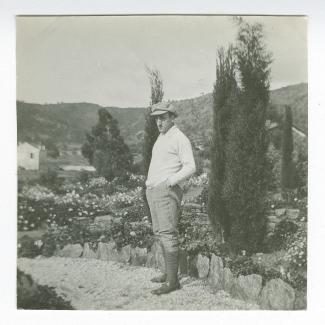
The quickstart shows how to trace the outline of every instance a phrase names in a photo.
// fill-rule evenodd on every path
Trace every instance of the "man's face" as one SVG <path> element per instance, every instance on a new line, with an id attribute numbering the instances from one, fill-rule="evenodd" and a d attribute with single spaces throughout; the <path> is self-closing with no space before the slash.
<path id="1" fill-rule="evenodd" d="M 167 113 L 155 116 L 155 119 L 157 127 L 160 133 L 165 134 L 174 124 L 174 117 L 173 115 L 166 112 Z"/>

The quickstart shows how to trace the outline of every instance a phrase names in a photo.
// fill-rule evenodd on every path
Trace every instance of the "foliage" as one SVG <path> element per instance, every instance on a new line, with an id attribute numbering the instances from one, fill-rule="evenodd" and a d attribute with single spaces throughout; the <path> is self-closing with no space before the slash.
<path id="1" fill-rule="evenodd" d="M 41 254 L 40 246 L 38 245 L 38 241 L 36 241 L 32 238 L 27 235 L 24 235 L 18 242 L 18 253 L 17 251 L 18 257 L 20 257 L 33 258 Z"/>
<path id="2" fill-rule="evenodd" d="M 62 249 L 65 245 L 70 244 L 80 244 L 83 246 L 87 242 L 95 248 L 100 240 L 100 236 L 102 235 L 102 231 L 98 230 L 93 230 L 89 227 L 89 223 L 84 223 L 74 220 L 68 225 L 60 226 L 56 224 L 51 224 L 48 228 L 46 233 L 42 237 L 42 245 L 41 249 L 42 255 L 47 256 L 52 256 L 57 249 Z"/>
<path id="3" fill-rule="evenodd" d="M 235 51 L 236 60 L 238 67 L 238 74 L 240 82 L 240 90 L 238 96 L 238 104 L 234 107 L 228 125 L 230 129 L 225 150 L 225 167 L 222 194 L 231 224 L 227 239 L 236 252 L 243 249 L 249 252 L 258 250 L 264 238 L 266 228 L 265 211 L 265 199 L 268 181 L 267 177 L 269 165 L 266 154 L 268 145 L 266 129 L 266 113 L 269 97 L 269 67 L 271 60 L 270 55 L 267 51 L 263 42 L 263 29 L 261 24 L 248 24 L 240 22 Z"/>
<path id="4" fill-rule="evenodd" d="M 267 243 L 267 247 L 268 251 L 275 251 L 286 248 L 287 243 L 291 236 L 296 233 L 296 232 L 298 228 L 297 224 L 291 221 L 287 220 L 281 220 L 276 226 L 274 232 L 272 236 L 268 241 Z"/>
<path id="5" fill-rule="evenodd" d="M 210 225 L 206 223 L 202 223 L 194 211 L 183 211 L 182 215 L 180 219 L 178 228 L 179 232 L 179 240 L 180 248 L 184 249 L 189 255 L 195 255 L 199 253 L 209 256 L 214 252 L 218 251 L 218 244 L 216 240 L 216 235 Z"/>
<path id="6" fill-rule="evenodd" d="M 296 187 L 295 174 L 293 159 L 293 146 L 292 123 L 292 111 L 290 106 L 286 106 L 285 111 L 285 116 L 283 125 L 282 138 L 282 143 L 281 150 L 282 148 L 281 165 L 281 186 L 282 190 L 291 189 Z"/>
<path id="7" fill-rule="evenodd" d="M 286 246 L 286 260 L 290 262 L 291 268 L 295 271 L 306 269 L 307 265 L 307 232 L 306 228 L 304 224 L 300 224 L 296 231 L 288 240 Z"/>
<path id="8" fill-rule="evenodd" d="M 152 148 L 158 136 L 159 132 L 156 125 L 154 118 L 150 116 L 151 110 L 149 107 L 146 112 L 145 118 L 144 139 L 143 155 L 144 171 L 145 175 L 147 175 L 151 159 Z M 163 86 L 163 82 L 159 70 L 155 69 L 151 69 L 147 67 L 146 68 L 150 83 L 151 90 L 151 94 L 150 105 L 151 106 L 158 103 L 162 101 L 164 95 Z"/>
<path id="9" fill-rule="evenodd" d="M 237 103 L 236 102 L 238 89 L 236 79 L 235 61 L 233 55 L 233 49 L 231 46 L 226 52 L 222 47 L 218 52 L 218 56 L 216 70 L 216 81 L 213 92 L 213 131 L 210 158 L 211 156 L 211 172 L 209 178 L 209 193 L 208 208 L 210 221 L 216 231 L 221 225 L 225 232 L 226 239 L 230 233 L 231 222 L 229 214 L 226 208 L 224 200 L 222 198 L 222 193 L 225 180 L 225 176 L 226 160 L 225 161 L 226 146 L 229 133 L 229 123 L 233 110 Z"/>
<path id="10" fill-rule="evenodd" d="M 47 151 L 47 155 L 50 157 L 55 158 L 59 157 L 60 153 L 56 143 L 51 140 L 52 139 L 46 139 L 48 140 L 44 140 L 43 142 Z"/>
<path id="11" fill-rule="evenodd" d="M 23 272 L 17 268 L 17 309 L 43 310 L 71 310 L 73 309 L 70 303 L 62 298 L 58 296 L 53 288 L 35 283 L 31 277 Z"/>
<path id="12" fill-rule="evenodd" d="M 56 191 L 57 190 L 59 189 L 63 182 L 63 180 L 58 177 L 58 173 L 54 170 L 53 169 L 49 169 L 49 170 L 41 174 L 39 184 L 46 187 L 50 188 Z"/>
<path id="13" fill-rule="evenodd" d="M 92 174 L 91 172 L 84 170 L 83 169 L 80 173 L 79 178 L 80 182 L 83 184 L 87 183 L 90 179 Z"/>
<path id="14" fill-rule="evenodd" d="M 306 279 L 301 275 L 296 273 L 292 274 L 292 270 L 284 273 L 277 270 L 271 267 L 266 267 L 259 263 L 254 261 L 250 256 L 237 255 L 230 258 L 223 258 L 224 262 L 224 267 L 228 267 L 232 271 L 233 275 L 237 277 L 243 275 L 257 274 L 262 276 L 262 286 L 269 280 L 279 278 L 288 283 L 294 288 L 298 290 L 302 290 L 306 288 Z"/>
<path id="15" fill-rule="evenodd" d="M 184 187 L 183 187 L 185 191 L 189 189 L 189 188 L 202 187 L 208 185 L 208 177 L 207 173 L 202 173 L 199 175 L 194 175 L 192 176 L 185 182 Z"/>
<path id="16" fill-rule="evenodd" d="M 225 240 L 229 242 L 235 251 L 242 249 L 252 252 L 258 249 L 264 237 L 265 231 L 265 201 L 270 165 L 267 159 L 267 152 L 268 142 L 265 124 L 269 98 L 269 80 L 271 56 L 267 51 L 263 41 L 263 29 L 261 24 L 250 25 L 240 20 L 236 46 L 230 47 L 226 53 L 223 49 L 219 49 L 217 64 L 217 77 L 214 92 L 214 119 L 211 156 L 211 173 L 209 179 L 209 216 L 215 230 L 221 225 L 224 232 Z"/>
<path id="17" fill-rule="evenodd" d="M 116 176 L 122 175 L 127 171 L 131 169 L 132 163 L 132 156 L 128 147 L 124 142 L 118 127 L 118 123 L 106 109 L 99 109 L 98 112 L 99 120 L 96 126 L 92 128 L 91 133 L 87 133 L 85 142 L 82 147 L 82 154 L 88 159 L 89 163 L 95 167 L 98 175 L 105 177 L 107 180 L 111 180 Z"/>
<path id="18" fill-rule="evenodd" d="M 274 143 L 270 143 L 267 153 L 267 159 L 271 167 L 267 170 L 270 174 L 268 176 L 269 181 L 268 186 L 268 190 L 273 191 L 279 191 L 280 189 L 281 177 L 281 156 L 279 152 L 273 144 Z"/>
<path id="19" fill-rule="evenodd" d="M 152 149 L 155 142 L 159 134 L 158 128 L 157 128 L 154 117 L 150 115 L 151 111 L 150 107 L 146 111 L 145 116 L 144 137 L 142 157 L 143 155 L 143 174 L 147 176 L 152 156 Z M 150 106 L 156 104 L 162 101 L 164 95 L 162 78 L 159 70 L 146 67 L 147 72 L 150 83 L 151 91 Z M 143 184 L 142 196 L 145 203 L 145 208 L 151 220 L 150 209 L 146 198 L 145 191 L 145 185 Z"/>
<path id="20" fill-rule="evenodd" d="M 82 217 L 89 218 L 90 220 L 94 219 L 96 215 L 103 215 L 110 212 L 110 208 L 107 204 L 105 199 L 89 194 L 82 197 L 77 193 L 73 192 L 62 195 L 58 195 L 48 199 L 41 199 L 39 200 L 22 196 L 18 196 L 18 230 L 34 230 L 40 227 L 44 224 L 51 225 L 69 225 L 74 219 Z"/>

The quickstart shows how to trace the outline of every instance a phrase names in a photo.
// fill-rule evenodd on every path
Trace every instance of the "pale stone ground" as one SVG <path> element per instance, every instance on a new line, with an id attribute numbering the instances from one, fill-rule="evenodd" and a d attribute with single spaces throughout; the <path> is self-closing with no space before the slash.
<path id="1" fill-rule="evenodd" d="M 70 301 L 74 308 L 80 310 L 206 310 L 253 309 L 258 309 L 257 305 L 231 298 L 224 290 L 214 294 L 205 281 L 187 277 L 181 279 L 182 289 L 169 294 L 157 297 L 151 294 L 151 290 L 160 285 L 150 282 L 150 278 L 159 274 L 157 270 L 149 268 L 131 266 L 93 259 L 52 257 L 31 259 L 23 258 L 18 259 L 18 268 L 31 276 L 39 284 L 54 287 L 58 295 Z"/>

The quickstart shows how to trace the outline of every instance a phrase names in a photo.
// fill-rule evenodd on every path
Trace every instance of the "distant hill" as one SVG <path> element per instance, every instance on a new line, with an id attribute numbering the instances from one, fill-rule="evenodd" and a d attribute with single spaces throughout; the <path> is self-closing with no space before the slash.
<path id="1" fill-rule="evenodd" d="M 84 103 L 75 103 L 43 104 L 45 105 L 28 103 L 17 101 L 17 115 L 18 141 L 28 141 L 39 142 L 50 139 L 59 144 L 62 143 L 68 144 L 69 143 L 82 144 L 85 140 L 85 134 L 90 131 L 92 126 L 96 124 L 98 120 L 97 111 L 102 107 L 96 104 Z M 143 116 L 145 109 L 125 108 L 121 109 L 116 107 L 106 107 L 113 117 L 117 119 L 119 123 L 122 135 L 126 138 L 130 135 L 133 135 L 144 128 L 144 121 Z"/>
<path id="2" fill-rule="evenodd" d="M 211 136 L 212 130 L 212 108 L 213 102 L 212 95 L 211 93 L 196 98 L 183 100 L 174 102 L 179 113 L 179 117 L 177 121 L 178 126 L 187 134 L 192 135 L 192 140 L 197 143 L 202 143 L 206 139 Z M 276 114 L 277 120 L 281 120 L 284 114 L 284 109 L 285 105 L 290 105 L 293 112 L 293 125 L 307 134 L 308 130 L 308 122 L 307 118 L 308 114 L 308 84 L 303 83 L 274 90 L 270 92 L 270 106 L 275 110 Z"/>
<path id="3" fill-rule="evenodd" d="M 98 105 L 87 103 L 74 103 L 44 104 L 44 105 L 28 103 L 17 101 L 17 110 L 18 140 L 38 142 L 51 139 L 58 144 L 82 144 L 85 139 L 85 134 L 91 130 L 91 127 L 97 123 L 97 111 L 102 107 Z M 200 145 L 206 143 L 211 134 L 212 124 L 212 94 L 209 93 L 196 98 L 174 101 L 179 113 L 177 124 L 191 139 L 195 144 Z M 294 125 L 301 130 L 306 133 L 308 129 L 307 124 L 308 102 L 308 84 L 299 84 L 271 91 L 270 96 L 272 106 L 280 117 L 283 115 L 284 105 L 292 105 Z M 141 152 L 145 108 L 128 108 L 106 107 L 111 114 L 118 120 L 121 132 L 127 142 L 135 152 Z"/>
<path id="4" fill-rule="evenodd" d="M 271 91 L 270 98 L 272 104 L 276 106 L 278 112 L 282 117 L 284 110 L 284 105 L 290 105 L 292 109 L 293 113 L 293 122 L 294 126 L 301 130 L 306 134 L 308 133 L 308 84 L 304 83 L 299 84 L 285 87 L 275 90 Z"/>

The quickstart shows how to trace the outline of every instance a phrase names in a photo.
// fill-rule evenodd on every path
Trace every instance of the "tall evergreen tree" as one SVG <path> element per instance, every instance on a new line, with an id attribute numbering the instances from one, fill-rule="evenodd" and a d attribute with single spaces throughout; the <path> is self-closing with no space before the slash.
<path id="1" fill-rule="evenodd" d="M 144 171 L 145 175 L 147 175 L 151 159 L 152 151 L 153 146 L 157 138 L 159 133 L 154 119 L 150 114 L 151 111 L 149 107 L 145 115 L 144 144 L 143 153 Z M 158 103 L 162 101 L 164 95 L 163 86 L 163 82 L 160 73 L 157 69 L 151 69 L 148 67 L 146 67 L 147 73 L 149 78 L 151 90 L 150 106 L 154 104 Z"/>
<path id="2" fill-rule="evenodd" d="M 231 222 L 229 241 L 234 250 L 246 250 L 250 252 L 258 250 L 265 235 L 265 198 L 267 186 L 267 169 L 269 165 L 267 159 L 267 153 L 266 114 L 269 98 L 269 66 L 271 62 L 271 56 L 266 50 L 263 40 L 263 29 L 261 24 L 250 24 L 240 21 L 237 43 L 235 50 L 240 88 L 238 103 L 233 110 L 229 124 L 229 133 L 228 142 L 225 149 L 225 179 L 222 196 L 224 198 Z"/>
<path id="3" fill-rule="evenodd" d="M 121 135 L 118 127 L 118 123 L 106 109 L 103 108 L 98 110 L 99 119 L 97 124 L 92 128 L 91 132 L 86 134 L 86 141 L 82 147 L 82 154 L 88 159 L 89 163 L 95 167 L 98 175 L 102 176 L 109 180 L 113 179 L 116 176 L 120 176 L 131 169 L 133 159 L 130 151 L 128 147 L 125 143 Z"/>
<path id="4" fill-rule="evenodd" d="M 152 155 L 152 149 L 155 142 L 159 134 L 154 118 L 150 115 L 151 111 L 151 105 L 158 103 L 162 101 L 164 95 L 163 86 L 163 82 L 159 70 L 146 67 L 146 70 L 149 78 L 151 90 L 150 106 L 145 114 L 144 142 L 143 149 L 143 172 L 147 176 L 149 168 Z M 143 187 L 143 197 L 145 205 L 146 214 L 151 217 L 149 208 L 145 193 L 145 184 Z"/>
<path id="5" fill-rule="evenodd" d="M 213 131 L 211 149 L 210 155 L 211 159 L 211 169 L 209 177 L 209 190 L 208 209 L 210 221 L 214 228 L 218 233 L 223 232 L 226 241 L 230 233 L 231 223 L 230 217 L 225 206 L 222 196 L 222 191 L 225 179 L 225 148 L 228 140 L 229 128 L 229 122 L 238 97 L 238 89 L 236 79 L 236 66 L 233 54 L 233 48 L 231 47 L 226 51 L 222 48 L 217 52 L 216 73 L 216 81 L 213 92 Z"/>
<path id="6" fill-rule="evenodd" d="M 292 111 L 290 106 L 285 106 L 285 116 L 282 128 L 282 146 L 281 169 L 281 187 L 283 191 L 294 188 L 295 186 L 295 181 L 294 179 L 295 173 L 293 161 L 293 157 L 292 157 L 294 145 L 293 146 L 292 121 Z"/>

